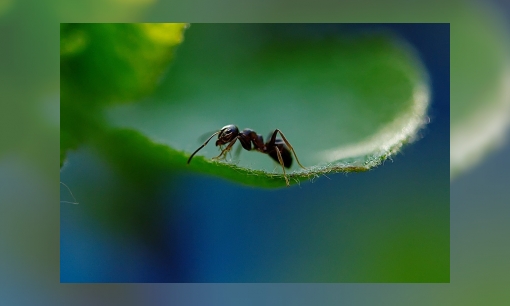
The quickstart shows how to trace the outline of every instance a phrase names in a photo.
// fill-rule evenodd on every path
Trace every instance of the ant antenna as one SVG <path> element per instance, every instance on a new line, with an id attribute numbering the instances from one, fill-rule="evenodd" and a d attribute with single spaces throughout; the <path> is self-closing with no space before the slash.
<path id="1" fill-rule="evenodd" d="M 194 155 L 205 146 L 206 146 L 211 139 L 216 135 L 221 132 L 219 131 L 216 132 L 209 137 L 204 143 L 205 144 L 203 144 L 194 152 L 193 153 L 189 158 L 187 162 L 187 164 L 189 164 Z"/>

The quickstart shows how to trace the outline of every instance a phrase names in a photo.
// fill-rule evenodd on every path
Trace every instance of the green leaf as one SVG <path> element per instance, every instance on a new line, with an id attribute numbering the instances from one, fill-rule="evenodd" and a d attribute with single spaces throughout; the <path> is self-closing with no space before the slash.
<path id="1" fill-rule="evenodd" d="M 265 173 L 261 171 L 245 169 L 228 163 L 220 162 L 213 162 L 207 159 L 199 158 L 188 166 L 187 162 L 189 154 L 174 149 L 166 145 L 156 143 L 151 140 L 136 130 L 124 129 L 112 129 L 96 138 L 94 143 L 124 177 L 129 177 L 130 181 L 135 181 L 139 184 L 153 184 L 153 182 L 159 182 L 157 176 L 163 176 L 168 173 L 180 173 L 191 170 L 222 177 L 231 180 L 238 181 L 241 179 L 244 184 L 253 186 L 268 187 L 272 187 L 285 186 L 285 182 L 280 175 L 274 176 L 269 176 Z"/>
<path id="2" fill-rule="evenodd" d="M 211 134 L 227 124 L 236 124 L 240 129 L 251 128 L 265 137 L 276 128 L 281 130 L 292 145 L 306 171 L 295 165 L 287 172 L 292 182 L 332 172 L 356 172 L 369 170 L 398 152 L 403 145 L 415 140 L 418 130 L 426 123 L 429 100 L 429 92 L 426 74 L 418 58 L 410 47 L 390 33 L 365 33 L 338 35 L 318 35 L 307 26 L 285 25 L 202 25 L 194 24 L 187 30 L 185 40 L 178 50 L 172 67 L 158 90 L 140 103 L 110 107 L 107 112 L 108 121 L 112 126 L 138 130 L 149 139 L 143 141 L 153 147 L 160 163 L 171 169 L 186 169 L 219 176 L 252 186 L 285 186 L 280 166 L 263 153 L 242 151 L 238 159 L 233 152 L 226 162 L 215 162 L 210 159 L 220 153 L 213 140 L 194 157 L 190 165 L 186 166 L 186 159 L 204 140 L 201 136 L 207 133 Z M 168 149 L 166 156 L 158 153 Z M 151 152 L 145 158 L 151 158 Z"/>

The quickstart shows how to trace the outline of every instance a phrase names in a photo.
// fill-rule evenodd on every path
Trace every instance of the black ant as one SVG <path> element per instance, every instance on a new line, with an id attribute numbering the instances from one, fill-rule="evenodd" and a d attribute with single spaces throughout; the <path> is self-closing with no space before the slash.
<path id="1" fill-rule="evenodd" d="M 216 135 L 218 135 L 218 139 L 215 144 L 222 149 L 221 153 L 212 159 L 219 159 L 225 157 L 237 140 L 241 142 L 242 147 L 247 151 L 256 150 L 262 153 L 268 154 L 272 159 L 279 163 L 282 167 L 287 186 L 289 186 L 289 181 L 286 175 L 285 168 L 290 168 L 292 164 L 292 159 L 291 150 L 294 155 L 298 164 L 304 169 L 306 169 L 300 162 L 293 148 L 283 134 L 279 129 L 274 130 L 268 141 L 265 144 L 262 136 L 250 129 L 244 129 L 241 133 L 236 125 L 227 125 L 222 128 L 210 136 L 189 158 L 187 162 L 189 164 L 194 155 L 206 145 Z M 283 139 L 276 138 L 278 132 Z M 226 144 L 228 144 L 226 148 L 221 147 Z"/>

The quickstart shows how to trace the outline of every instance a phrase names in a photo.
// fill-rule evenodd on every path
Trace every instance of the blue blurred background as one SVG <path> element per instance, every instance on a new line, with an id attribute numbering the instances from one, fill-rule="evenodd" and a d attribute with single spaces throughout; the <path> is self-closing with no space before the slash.
<path id="1" fill-rule="evenodd" d="M 420 133 L 421 138 L 380 167 L 366 173 L 329 175 L 289 188 L 274 190 L 256 189 L 191 173 L 166 174 L 162 177 L 156 172 L 152 181 L 137 184 L 122 176 L 93 147 L 82 147 L 69 155 L 68 162 L 62 170 L 60 180 L 70 187 L 79 204 L 61 203 L 60 269 L 62 282 L 446 282 L 450 280 L 449 133 L 449 24 L 376 24 L 370 25 L 318 25 L 300 26 L 295 29 L 320 35 L 338 33 L 389 30 L 395 32 L 416 48 L 430 75 L 432 94 L 429 115 L 431 122 Z M 69 191 L 61 187 L 61 200 L 73 201 Z"/>

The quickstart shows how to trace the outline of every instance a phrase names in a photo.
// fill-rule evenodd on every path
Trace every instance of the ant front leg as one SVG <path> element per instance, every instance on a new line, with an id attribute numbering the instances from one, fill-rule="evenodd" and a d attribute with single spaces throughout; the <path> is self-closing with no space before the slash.
<path id="1" fill-rule="evenodd" d="M 214 160 L 219 159 L 225 158 L 227 153 L 231 150 L 232 147 L 238 139 L 240 137 L 235 137 L 228 145 L 225 149 L 222 149 L 221 153 L 216 157 L 213 158 Z M 220 147 L 221 149 L 221 146 Z"/>

